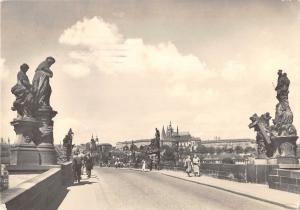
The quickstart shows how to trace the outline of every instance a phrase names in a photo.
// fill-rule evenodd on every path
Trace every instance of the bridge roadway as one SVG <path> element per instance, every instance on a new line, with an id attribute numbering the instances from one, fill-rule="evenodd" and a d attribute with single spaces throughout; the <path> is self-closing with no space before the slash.
<path id="1" fill-rule="evenodd" d="M 90 210 L 166 210 L 168 209 L 173 210 L 254 210 L 279 210 L 284 208 L 260 201 L 212 188 L 162 175 L 156 172 L 143 172 L 126 169 L 104 168 L 96 167 L 93 171 L 92 178 L 88 179 L 84 177 L 81 183 L 69 187 L 63 200 L 58 207 L 59 210 L 79 210 L 83 209 Z"/>

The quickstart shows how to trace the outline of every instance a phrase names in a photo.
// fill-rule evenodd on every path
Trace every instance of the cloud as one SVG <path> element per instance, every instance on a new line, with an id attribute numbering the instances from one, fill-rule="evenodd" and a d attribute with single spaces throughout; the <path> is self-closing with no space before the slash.
<path id="1" fill-rule="evenodd" d="M 292 79 L 291 94 L 291 104 L 296 114 L 300 113 L 299 106 L 292 104 L 298 99 L 296 93 L 299 87 L 298 65 L 299 67 L 298 49 L 286 42 L 283 48 L 274 45 L 283 37 L 277 33 L 264 33 L 260 36 L 254 36 L 250 33 L 248 39 L 235 39 L 236 46 L 248 46 L 251 41 L 255 43 L 251 48 L 241 47 L 239 54 L 236 56 L 237 51 L 228 45 L 229 41 L 220 43 L 219 49 L 224 47 L 223 51 L 210 51 L 205 45 L 200 52 L 206 55 L 208 64 L 193 53 L 182 53 L 175 43 L 168 41 L 149 44 L 139 37 L 126 37 L 114 24 L 106 22 L 100 16 L 89 19 L 83 19 L 63 31 L 59 39 L 60 44 L 70 49 L 64 71 L 76 78 L 88 77 L 92 71 L 101 72 L 101 77 L 97 78 L 105 91 L 100 91 L 93 89 L 98 96 L 92 104 L 101 104 L 103 112 L 99 118 L 104 119 L 106 127 L 98 127 L 109 136 L 132 136 L 134 132 L 142 137 L 146 121 L 151 126 L 159 119 L 167 120 L 173 119 L 194 129 L 196 135 L 231 137 L 254 136 L 253 131 L 248 130 L 249 116 L 255 112 L 260 113 L 273 110 L 276 103 L 275 93 L 271 83 L 276 81 L 276 73 L 278 68 L 284 69 Z M 143 119 L 144 126 L 134 131 L 123 127 L 129 119 L 134 122 L 139 122 L 141 113 L 149 116 L 148 121 Z M 117 113 L 112 108 L 111 104 L 123 104 Z M 108 135 L 108 127 L 119 128 Z M 98 105 L 93 112 L 100 113 Z M 118 116 L 119 120 L 113 119 L 112 115 Z M 95 122 L 91 127 L 97 126 Z M 293 39 L 296 44 L 297 39 Z"/>
<path id="2" fill-rule="evenodd" d="M 81 46 L 92 47 L 96 46 L 99 47 L 103 47 L 103 45 L 115 44 L 119 43 L 123 39 L 122 35 L 118 32 L 118 28 L 115 25 L 105 22 L 100 18 L 95 17 L 91 19 L 83 19 L 83 21 L 80 21 L 71 27 L 65 30 L 59 39 L 59 42 L 62 43 L 74 46 L 81 45 Z"/>
<path id="3" fill-rule="evenodd" d="M 186 79 L 201 80 L 213 76 L 213 72 L 208 69 L 205 63 L 199 60 L 199 58 L 191 54 L 183 55 L 172 42 L 165 42 L 152 45 L 145 44 L 142 38 L 130 38 L 126 39 L 124 35 L 120 33 L 118 27 L 113 24 L 105 22 L 101 17 L 95 17 L 90 19 L 83 19 L 67 29 L 61 35 L 58 41 L 62 44 L 74 47 L 76 49 L 69 54 L 70 62 L 78 62 L 85 66 L 85 68 L 78 68 L 77 73 L 66 71 L 70 74 L 76 74 L 76 77 L 81 76 L 87 76 L 89 72 L 86 68 L 92 68 L 108 74 L 141 73 L 157 73 L 168 78 L 168 81 L 173 82 L 181 81 Z M 82 75 L 79 71 L 83 71 Z"/>
<path id="4" fill-rule="evenodd" d="M 78 63 L 73 63 L 75 64 L 69 63 L 62 66 L 63 70 L 64 71 L 69 74 L 73 77 L 76 78 L 80 78 L 85 76 L 89 74 L 90 70 L 89 67 L 84 64 Z"/>
<path id="5" fill-rule="evenodd" d="M 228 81 L 232 81 L 241 80 L 244 75 L 246 71 L 246 67 L 242 64 L 236 61 L 228 61 L 225 65 L 221 73 L 222 77 L 226 80 Z"/>
<path id="6" fill-rule="evenodd" d="M 9 71 L 5 65 L 5 59 L 0 57 L 0 81 L 6 79 L 9 75 Z"/>
<path id="7" fill-rule="evenodd" d="M 121 11 L 119 12 L 114 12 L 111 14 L 115 17 L 120 18 L 124 18 L 125 17 L 125 13 Z"/>

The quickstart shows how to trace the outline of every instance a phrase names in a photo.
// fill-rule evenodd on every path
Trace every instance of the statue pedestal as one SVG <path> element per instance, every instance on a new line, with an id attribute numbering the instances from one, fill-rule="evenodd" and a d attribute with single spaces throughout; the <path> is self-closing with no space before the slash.
<path id="1" fill-rule="evenodd" d="M 41 160 L 41 165 L 53 165 L 57 164 L 57 161 L 56 152 L 53 145 L 53 125 L 54 123 L 52 119 L 58 113 L 49 106 L 46 107 L 42 107 L 36 112 L 36 116 L 39 121 L 40 121 L 42 125 L 39 129 L 41 133 L 41 137 L 39 140 L 38 144 L 37 149 L 39 152 Z"/>
<path id="2" fill-rule="evenodd" d="M 46 143 L 42 143 L 37 146 L 38 153 L 39 151 L 41 161 L 41 165 L 53 165 L 57 164 L 57 157 L 55 149 L 53 145 L 53 144 Z"/>
<path id="3" fill-rule="evenodd" d="M 273 157 L 277 159 L 277 164 L 284 164 L 282 165 L 289 164 L 298 164 L 299 162 L 297 158 L 296 157 L 296 153 L 297 147 L 296 142 L 298 138 L 298 136 L 284 136 L 280 137 L 272 137 L 271 139 L 274 150 L 275 151 Z"/>
<path id="4" fill-rule="evenodd" d="M 11 165 L 21 165 L 26 167 L 27 166 L 35 166 L 40 164 L 39 152 L 38 151 L 35 144 L 33 143 L 35 140 L 34 138 L 37 131 L 39 127 L 39 122 L 33 119 L 27 118 L 23 119 L 14 119 L 11 123 L 12 127 L 13 126 L 16 133 L 16 138 L 15 145 L 16 146 L 11 149 Z"/>

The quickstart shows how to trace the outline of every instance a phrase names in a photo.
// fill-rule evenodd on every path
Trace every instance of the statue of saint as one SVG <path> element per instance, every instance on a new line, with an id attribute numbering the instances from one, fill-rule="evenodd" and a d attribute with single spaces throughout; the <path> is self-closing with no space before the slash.
<path id="1" fill-rule="evenodd" d="M 44 61 L 37 67 L 33 80 L 32 85 L 33 83 L 33 88 L 35 96 L 36 103 L 40 106 L 50 106 L 50 100 L 51 92 L 52 92 L 49 80 L 53 76 L 53 72 L 50 70 L 51 65 L 55 63 L 55 59 L 52 57 L 47 57 L 45 61 Z"/>
<path id="2" fill-rule="evenodd" d="M 33 103 L 33 97 L 32 86 L 29 81 L 28 77 L 26 74 L 29 68 L 29 66 L 25 63 L 20 66 L 20 70 L 17 75 L 17 84 L 12 87 L 11 92 L 16 96 L 16 100 L 13 103 L 12 111 L 17 111 L 18 115 L 18 117 L 30 118 L 32 117 Z"/>
<path id="3" fill-rule="evenodd" d="M 278 76 L 277 85 L 275 89 L 277 91 L 277 95 L 276 97 L 280 102 L 288 99 L 289 90 L 290 80 L 288 78 L 286 73 L 282 73 L 282 70 L 278 70 Z"/>
<path id="4" fill-rule="evenodd" d="M 160 133 L 158 129 L 156 127 L 155 131 L 156 129 L 155 136 L 155 146 L 156 148 L 160 148 Z"/>
<path id="5" fill-rule="evenodd" d="M 63 145 L 66 149 L 66 156 L 68 161 L 69 161 L 71 156 L 72 150 L 72 149 L 74 146 L 72 143 L 74 133 L 73 132 L 71 128 L 70 128 L 68 132 L 68 133 L 63 140 Z"/>

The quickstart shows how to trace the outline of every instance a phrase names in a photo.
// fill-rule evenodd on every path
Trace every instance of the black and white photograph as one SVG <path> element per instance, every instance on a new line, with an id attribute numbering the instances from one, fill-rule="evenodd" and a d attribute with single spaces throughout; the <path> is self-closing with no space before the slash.
<path id="1" fill-rule="evenodd" d="M 300 210 L 300 141 L 298 136 L 300 121 L 300 0 L 0 0 L 0 202 L 0 210 L 292 210 Z"/>

